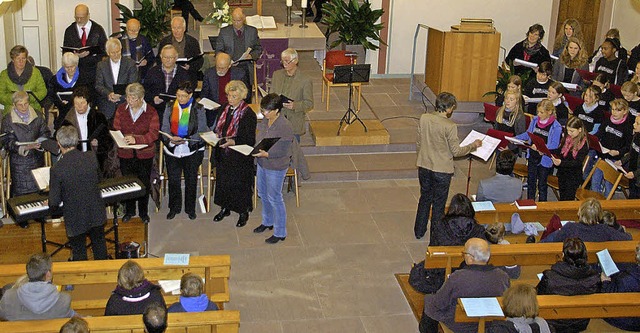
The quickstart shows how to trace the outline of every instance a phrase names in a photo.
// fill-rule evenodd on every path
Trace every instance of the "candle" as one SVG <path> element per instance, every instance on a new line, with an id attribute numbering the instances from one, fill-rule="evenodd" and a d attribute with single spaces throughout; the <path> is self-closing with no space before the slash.
<path id="1" fill-rule="evenodd" d="M 305 9 L 306 7 L 307 9 L 307 0 L 301 0 L 301 8 Z"/>
<path id="2" fill-rule="evenodd" d="M 291 7 L 292 5 L 292 0 L 286 0 L 286 5 L 287 7 Z"/>

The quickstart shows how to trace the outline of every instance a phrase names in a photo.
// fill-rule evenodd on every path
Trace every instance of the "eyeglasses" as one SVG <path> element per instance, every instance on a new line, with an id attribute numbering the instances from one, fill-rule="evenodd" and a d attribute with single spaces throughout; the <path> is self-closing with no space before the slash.
<path id="1" fill-rule="evenodd" d="M 177 59 L 177 57 L 175 56 L 161 56 L 162 59 Z"/>
<path id="2" fill-rule="evenodd" d="M 291 60 L 286 61 L 288 60 L 281 60 L 281 64 L 285 66 L 290 64 L 294 62 L 296 60 L 294 59 L 289 59 Z"/>
<path id="3" fill-rule="evenodd" d="M 264 114 L 269 113 L 274 111 L 276 110 L 269 110 L 261 108 L 260 110 L 262 111 L 260 112 Z"/>
<path id="4" fill-rule="evenodd" d="M 461 253 L 463 257 L 466 255 L 471 255 L 469 256 L 473 257 L 473 255 L 467 252 L 462 251 Z"/>
<path id="5" fill-rule="evenodd" d="M 135 96 L 129 95 L 127 95 L 126 98 L 126 100 L 131 101 L 137 101 L 141 99 Z"/>

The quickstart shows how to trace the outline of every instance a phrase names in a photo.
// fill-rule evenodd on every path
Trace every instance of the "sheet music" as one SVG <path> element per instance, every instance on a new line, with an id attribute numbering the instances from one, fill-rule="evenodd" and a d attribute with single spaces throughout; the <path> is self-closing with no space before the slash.
<path id="1" fill-rule="evenodd" d="M 252 26 L 253 26 L 258 29 L 277 29 L 277 24 L 276 24 L 274 16 L 266 16 L 255 15 L 251 16 L 247 16 L 246 19 L 246 24 Z"/>
<path id="2" fill-rule="evenodd" d="M 232 65 L 235 65 L 239 63 L 240 61 L 252 59 L 251 58 L 249 55 L 252 49 L 250 48 L 252 47 L 248 47 L 246 51 L 237 59 L 232 62 Z"/>
<path id="3" fill-rule="evenodd" d="M 518 139 L 514 137 L 506 137 L 505 135 L 505 140 L 506 140 L 517 145 L 528 146 L 528 143 L 522 140 Z"/>
<path id="4" fill-rule="evenodd" d="M 552 54 L 550 54 L 550 58 L 554 60 L 558 60 L 560 58 Z"/>
<path id="5" fill-rule="evenodd" d="M 490 201 L 475 201 L 471 203 L 473 207 L 475 212 L 486 211 L 494 211 L 496 210 L 492 202 Z"/>
<path id="6" fill-rule="evenodd" d="M 530 103 L 539 103 L 544 99 L 547 97 L 536 97 L 534 98 L 526 96 L 523 96 L 523 98 L 527 104 Z"/>
<path id="7" fill-rule="evenodd" d="M 239 152 L 247 156 L 249 156 L 251 152 L 252 152 L 254 148 L 248 145 L 236 145 L 228 147 Z"/>
<path id="8" fill-rule="evenodd" d="M 597 257 L 601 267 L 606 276 L 610 276 L 614 274 L 619 272 L 619 270 L 612 258 L 608 250 L 609 249 L 604 248 L 606 249 L 596 252 Z"/>
<path id="9" fill-rule="evenodd" d="M 513 62 L 514 66 L 522 66 L 534 69 L 538 67 L 538 64 L 526 61 L 516 58 Z"/>
<path id="10" fill-rule="evenodd" d="M 40 167 L 42 168 L 32 169 L 31 171 L 40 190 L 44 190 L 48 188 L 49 187 L 50 179 L 50 167 Z"/>
<path id="11" fill-rule="evenodd" d="M 163 265 L 189 265 L 189 262 L 190 254 L 186 253 L 166 253 L 164 257 Z"/>
<path id="12" fill-rule="evenodd" d="M 117 130 L 118 131 L 114 131 L 110 130 L 109 132 L 119 148 L 128 149 L 140 149 L 144 148 L 148 146 L 147 144 L 135 144 L 131 145 L 127 144 L 121 131 Z"/>
<path id="13" fill-rule="evenodd" d="M 564 82 L 560 82 L 566 89 L 575 91 L 576 90 L 578 89 L 578 85 L 576 84 Z"/>
<path id="14" fill-rule="evenodd" d="M 257 85 L 258 89 L 258 90 L 261 97 L 265 97 L 267 94 L 266 90 L 264 90 L 259 84 L 258 86 Z"/>
<path id="15" fill-rule="evenodd" d="M 158 280 L 158 284 L 161 286 L 162 290 L 166 293 L 170 293 L 177 290 L 180 291 L 180 284 L 181 280 Z"/>
<path id="16" fill-rule="evenodd" d="M 605 159 L 605 160 L 611 167 L 620 172 L 624 174 L 628 173 L 627 172 L 622 166 L 619 166 L 615 164 L 615 162 L 609 159 Z"/>
<path id="17" fill-rule="evenodd" d="M 477 148 L 474 152 L 470 153 L 486 161 L 487 161 L 491 155 L 498 146 L 500 144 L 501 140 L 489 136 L 478 132 L 473 129 L 469 134 L 460 144 L 461 147 L 468 145 L 475 141 L 477 139 L 482 141 L 482 146 Z"/>
<path id="18" fill-rule="evenodd" d="M 205 109 L 209 110 L 213 110 L 221 106 L 220 104 L 205 97 L 203 97 L 197 102 L 203 105 Z"/>
<path id="19" fill-rule="evenodd" d="M 495 316 L 504 317 L 504 314 L 498 301 L 496 297 L 487 297 L 483 298 L 460 298 L 465 312 L 468 317 L 480 317 Z"/>
<path id="20" fill-rule="evenodd" d="M 210 132 L 204 132 L 200 133 L 200 137 L 207 143 L 213 146 L 214 146 L 219 142 L 221 138 L 218 137 L 217 134 L 212 131 L 208 131 Z"/>

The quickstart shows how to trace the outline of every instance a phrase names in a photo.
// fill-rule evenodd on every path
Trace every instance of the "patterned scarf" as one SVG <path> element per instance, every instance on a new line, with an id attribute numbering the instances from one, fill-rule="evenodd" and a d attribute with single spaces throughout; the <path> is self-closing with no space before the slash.
<path id="1" fill-rule="evenodd" d="M 172 110 L 171 119 L 170 117 L 171 133 L 183 138 L 188 135 L 188 129 L 190 114 L 190 110 L 193 100 L 192 96 L 186 104 L 180 104 L 176 98 Z"/>
<path id="2" fill-rule="evenodd" d="M 60 69 L 59 69 L 57 73 L 56 74 L 56 78 L 57 82 L 62 88 L 67 89 L 74 87 L 79 77 L 79 69 L 77 66 L 71 81 L 72 82 L 66 82 L 66 72 L 64 68 L 64 67 Z"/>
<path id="3" fill-rule="evenodd" d="M 527 61 L 541 49 L 542 45 L 540 41 L 536 42 L 537 43 L 530 47 L 527 39 L 526 38 L 523 42 L 523 46 L 524 52 L 523 57 L 526 59 L 522 59 L 526 61 Z"/>
<path id="4" fill-rule="evenodd" d="M 564 146 L 563 146 L 561 151 L 563 157 L 567 157 L 567 156 L 570 150 L 574 159 L 575 159 L 579 151 L 586 143 L 586 135 L 579 144 L 575 147 L 574 146 L 574 139 L 569 135 L 567 135 L 566 138 Z"/>
<path id="5" fill-rule="evenodd" d="M 235 137 L 237 133 L 239 122 L 248 107 L 248 105 L 242 100 L 235 111 L 231 111 L 231 105 L 227 105 L 221 115 L 215 129 L 215 133 L 222 137 Z M 229 112 L 232 112 L 232 117 L 231 122 L 227 128 L 226 133 L 221 133 L 225 125 L 226 119 Z"/>
<path id="6" fill-rule="evenodd" d="M 142 60 L 146 56 L 142 54 L 142 39 L 139 37 L 132 39 L 126 34 L 122 38 L 122 56 L 130 57 L 137 62 Z"/>

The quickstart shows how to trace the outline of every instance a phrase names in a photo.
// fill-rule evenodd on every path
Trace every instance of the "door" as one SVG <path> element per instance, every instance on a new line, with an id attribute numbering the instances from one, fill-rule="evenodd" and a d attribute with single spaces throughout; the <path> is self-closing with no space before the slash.
<path id="1" fill-rule="evenodd" d="M 564 30 L 564 26 L 561 24 L 567 19 L 572 18 L 578 20 L 581 25 L 584 38 L 583 43 L 588 54 L 591 55 L 593 51 L 593 46 L 596 41 L 601 39 L 602 37 L 596 35 L 601 2 L 600 0 L 582 0 L 578 1 L 560 0 L 557 21 L 557 27 L 554 35 L 557 36 L 559 32 Z"/>
<path id="2" fill-rule="evenodd" d="M 16 44 L 24 45 L 27 49 L 37 65 L 42 65 L 51 68 L 52 64 L 49 29 L 48 0 L 21 0 L 14 1 L 13 14 L 13 19 Z"/>

